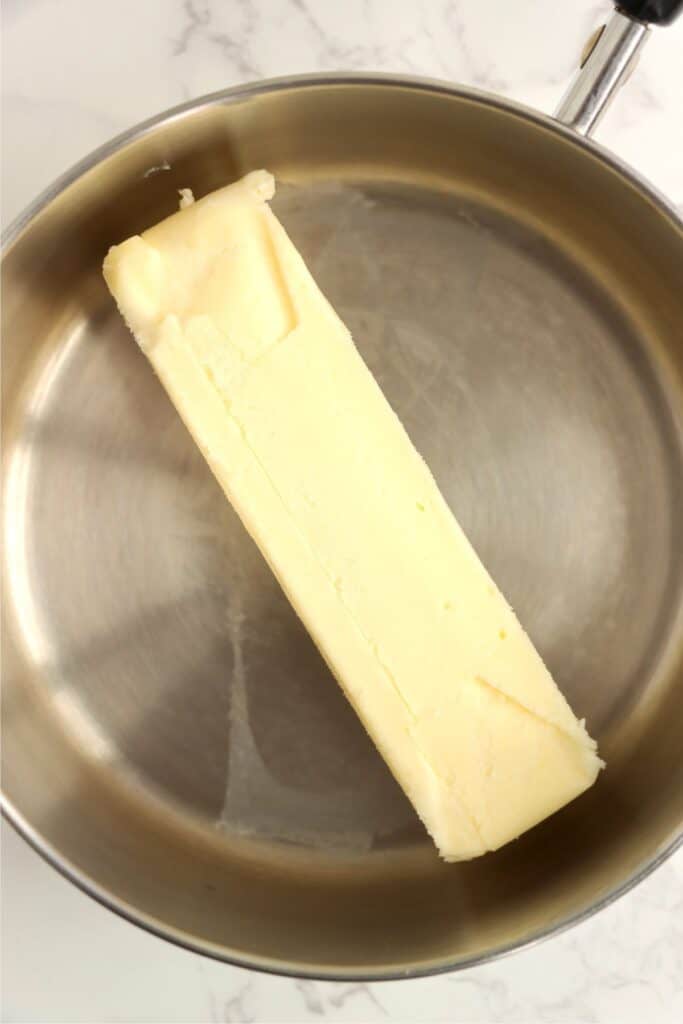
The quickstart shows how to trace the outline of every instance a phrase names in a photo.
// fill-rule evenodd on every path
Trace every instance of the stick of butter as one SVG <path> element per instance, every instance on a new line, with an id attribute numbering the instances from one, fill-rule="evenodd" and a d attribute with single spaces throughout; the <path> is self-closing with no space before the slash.
<path id="1" fill-rule="evenodd" d="M 577 720 L 515 616 L 483 567 L 342 324 L 266 202 L 274 193 L 273 177 L 261 170 L 194 203 L 185 189 L 180 211 L 149 230 L 110 249 L 103 272 L 118 306 L 225 492 L 255 540 L 379 750 L 447 861 L 468 859 L 497 848 L 545 818 L 592 785 L 602 764 L 582 723 Z"/>

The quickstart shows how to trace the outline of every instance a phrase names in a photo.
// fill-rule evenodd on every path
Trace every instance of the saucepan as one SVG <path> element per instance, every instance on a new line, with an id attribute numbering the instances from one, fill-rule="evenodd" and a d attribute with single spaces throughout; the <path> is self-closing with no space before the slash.
<path id="1" fill-rule="evenodd" d="M 683 792 L 683 225 L 675 210 L 639 177 L 588 138 L 606 102 L 629 71 L 652 22 L 672 20 L 679 2 L 624 1 L 590 48 L 556 119 L 472 90 L 423 79 L 374 75 L 291 78 L 234 89 L 184 105 L 129 131 L 84 160 L 31 206 L 8 231 L 3 264 L 3 802 L 9 820 L 60 872 L 127 919 L 193 950 L 239 964 L 299 975 L 380 979 L 454 969 L 502 954 L 575 923 L 627 890 L 670 854 L 682 837 Z M 108 247 L 174 211 L 180 187 L 202 194 L 262 166 L 280 183 L 275 209 L 342 317 L 475 546 L 516 610 L 578 715 L 586 717 L 608 766 L 593 790 L 507 847 L 467 864 L 442 863 L 127 333 L 101 280 L 100 266 Z"/>

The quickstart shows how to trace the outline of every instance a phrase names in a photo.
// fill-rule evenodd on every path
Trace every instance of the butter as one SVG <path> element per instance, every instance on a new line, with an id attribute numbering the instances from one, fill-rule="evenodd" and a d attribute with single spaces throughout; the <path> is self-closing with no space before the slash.
<path id="1" fill-rule="evenodd" d="M 154 227 L 110 249 L 103 272 L 117 304 L 228 497 L 261 550 L 376 745 L 446 860 L 465 860 L 496 849 L 547 817 L 592 785 L 602 764 L 583 724 L 577 720 L 515 616 L 482 565 L 354 345 L 348 331 L 325 299 L 267 203 L 275 191 L 272 176 L 262 170 L 194 202 L 184 190 L 182 210 Z"/>

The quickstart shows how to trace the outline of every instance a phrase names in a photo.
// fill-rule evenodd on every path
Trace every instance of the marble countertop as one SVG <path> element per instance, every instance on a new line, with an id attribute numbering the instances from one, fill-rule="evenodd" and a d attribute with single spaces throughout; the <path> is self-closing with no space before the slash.
<path id="1" fill-rule="evenodd" d="M 516 0 L 295 0 L 3 0 L 3 90 L 2 215 L 5 223 L 63 170 L 112 135 L 171 105 L 239 82 L 281 74 L 320 70 L 380 70 L 426 75 L 473 84 L 551 112 L 565 87 L 585 40 L 610 7 L 596 0 Z M 371 985 L 321 983 L 269 977 L 215 963 L 173 947 L 127 924 L 84 896 L 47 866 L 3 823 L 3 1021 L 246 1022 L 331 1021 L 570 1022 L 667 1024 L 683 1018 L 683 851 L 633 891 L 591 920 L 534 948 L 489 965 L 439 978 Z M 599 130 L 599 139 L 626 159 L 675 202 L 683 206 L 682 21 L 674 28 L 654 34 L 638 68 Z"/>

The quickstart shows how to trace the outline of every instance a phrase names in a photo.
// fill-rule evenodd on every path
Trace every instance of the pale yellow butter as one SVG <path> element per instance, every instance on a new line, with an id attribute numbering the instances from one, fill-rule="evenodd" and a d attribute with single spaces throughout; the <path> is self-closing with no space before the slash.
<path id="1" fill-rule="evenodd" d="M 357 351 L 348 332 L 321 293 L 267 203 L 274 191 L 273 178 L 261 170 L 196 202 L 184 191 L 181 212 L 110 250 L 103 267 L 106 280 L 122 312 L 224 490 L 260 548 L 363 723 L 446 859 L 465 860 L 501 846 L 566 804 L 593 783 L 601 766 L 594 743 L 577 719 L 459 527 L 426 467 Z"/>

